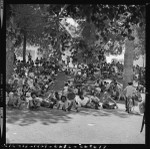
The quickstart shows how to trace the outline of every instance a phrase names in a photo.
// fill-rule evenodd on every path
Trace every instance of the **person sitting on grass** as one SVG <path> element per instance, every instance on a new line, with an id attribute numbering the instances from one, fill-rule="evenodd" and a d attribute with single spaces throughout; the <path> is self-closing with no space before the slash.
<path id="1" fill-rule="evenodd" d="M 79 107 L 91 108 L 89 107 L 91 107 L 90 103 L 91 101 L 89 97 L 86 97 L 82 94 L 84 93 L 81 93 L 75 96 L 75 101 Z"/>
<path id="2" fill-rule="evenodd" d="M 72 87 L 73 86 L 73 82 L 71 80 L 67 80 L 69 81 L 67 82 L 69 87 Z"/>
<path id="3" fill-rule="evenodd" d="M 55 97 L 50 94 L 48 97 L 48 98 L 41 100 L 41 106 L 44 107 L 48 108 L 53 109 L 54 106 L 57 102 L 58 101 L 54 98 Z"/>
<path id="4" fill-rule="evenodd" d="M 118 100 L 119 96 L 119 89 L 117 85 L 117 83 L 115 83 L 111 90 L 112 94 L 111 96 L 114 100 Z"/>
<path id="5" fill-rule="evenodd" d="M 111 95 L 110 90 L 109 88 L 106 92 L 105 90 L 102 100 L 103 104 L 102 102 L 102 107 L 105 109 L 113 109 L 118 108 L 118 106 L 116 102 L 112 99 L 110 93 Z M 113 102 L 113 104 L 110 104 L 110 102 Z"/>
<path id="6" fill-rule="evenodd" d="M 55 90 L 54 96 L 57 101 L 61 100 L 60 99 L 60 96 L 58 92 L 56 91 Z"/>
<path id="7" fill-rule="evenodd" d="M 95 109 L 99 109 L 100 105 L 100 99 L 96 96 L 96 92 L 95 92 L 91 95 L 87 95 L 87 97 L 89 97 L 91 101 L 90 101 L 93 108 Z"/>
<path id="8" fill-rule="evenodd" d="M 36 97 L 36 93 L 34 92 L 31 93 L 32 100 L 29 100 L 29 109 L 33 110 L 36 109 L 40 109 L 41 105 L 41 103 L 39 99 L 39 98 Z"/>
<path id="9" fill-rule="evenodd" d="M 18 93 L 16 89 L 13 93 L 11 92 L 9 93 L 9 97 L 8 104 L 7 102 L 8 107 L 15 108 L 20 108 L 21 103 L 20 96 L 19 98 Z"/>
<path id="10" fill-rule="evenodd" d="M 64 111 L 70 111 L 71 109 L 75 104 L 75 102 L 68 100 L 66 96 L 64 94 L 63 96 L 62 94 L 61 99 L 59 102 L 58 100 L 57 109 L 60 109 Z M 76 112 L 78 112 L 78 110 L 76 106 L 75 109 L 76 107 Z"/>
<path id="11" fill-rule="evenodd" d="M 68 93 L 68 87 L 69 89 L 68 83 L 65 83 L 65 85 L 63 89 L 63 92 L 66 97 Z"/>

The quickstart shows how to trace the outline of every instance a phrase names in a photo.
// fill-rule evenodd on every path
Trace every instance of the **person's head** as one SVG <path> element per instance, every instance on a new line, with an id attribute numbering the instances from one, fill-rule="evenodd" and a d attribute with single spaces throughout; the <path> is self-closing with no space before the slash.
<path id="1" fill-rule="evenodd" d="M 55 96 L 59 95 L 57 91 L 55 91 Z"/>
<path id="2" fill-rule="evenodd" d="M 23 88 L 24 89 L 26 89 L 26 85 L 24 83 Z"/>
<path id="3" fill-rule="evenodd" d="M 62 95 L 61 97 L 61 101 L 64 102 L 67 100 L 66 96 Z"/>
<path id="4" fill-rule="evenodd" d="M 68 86 L 68 83 L 65 83 L 65 86 Z"/>
<path id="5" fill-rule="evenodd" d="M 98 83 L 101 81 L 98 79 L 97 82 Z"/>
<path id="6" fill-rule="evenodd" d="M 33 92 L 32 91 L 31 96 L 34 100 L 36 98 L 36 94 L 37 93 Z"/>
<path id="7" fill-rule="evenodd" d="M 128 82 L 128 85 L 133 85 L 133 82 Z"/>
<path id="8" fill-rule="evenodd" d="M 108 94 L 109 93 L 112 91 L 109 89 L 106 90 Z"/>
<path id="9" fill-rule="evenodd" d="M 81 99 L 84 99 L 84 95 L 82 91 L 81 93 L 78 94 Z"/>
<path id="10" fill-rule="evenodd" d="M 18 90 L 14 90 L 13 92 L 16 97 L 18 94 Z"/>
<path id="11" fill-rule="evenodd" d="M 14 81 L 14 84 L 17 84 L 18 82 L 18 80 L 16 78 Z"/>

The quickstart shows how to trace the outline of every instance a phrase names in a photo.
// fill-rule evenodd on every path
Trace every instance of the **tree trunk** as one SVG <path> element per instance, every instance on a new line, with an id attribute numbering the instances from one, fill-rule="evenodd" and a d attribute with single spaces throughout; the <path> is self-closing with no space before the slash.
<path id="1" fill-rule="evenodd" d="M 14 49 L 10 48 L 12 49 L 10 49 L 7 51 L 6 52 L 6 82 L 8 82 L 8 80 L 9 80 L 11 76 L 14 71 L 13 67 L 14 53 Z"/>
<path id="2" fill-rule="evenodd" d="M 134 41 L 131 41 L 127 39 L 125 44 L 125 48 L 124 61 L 124 67 L 123 82 L 123 88 L 125 88 L 128 84 L 128 82 L 132 82 L 133 80 L 133 55 L 134 45 Z"/>
<path id="3" fill-rule="evenodd" d="M 23 45 L 23 62 L 25 65 L 26 61 L 26 31 L 24 31 L 23 34 L 24 38 Z"/>

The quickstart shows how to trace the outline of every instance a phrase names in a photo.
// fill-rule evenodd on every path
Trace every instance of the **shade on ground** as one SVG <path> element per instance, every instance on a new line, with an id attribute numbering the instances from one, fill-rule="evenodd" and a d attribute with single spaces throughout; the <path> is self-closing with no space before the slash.
<path id="1" fill-rule="evenodd" d="M 74 111 L 68 112 L 64 112 L 60 110 L 53 109 L 53 110 L 43 108 L 43 110 L 39 111 L 34 111 L 32 112 L 27 110 L 25 111 L 19 111 L 15 110 L 11 111 L 7 111 L 7 117 L 6 121 L 7 125 L 6 126 L 8 130 L 6 134 L 7 140 L 10 143 L 42 143 L 50 144 L 57 143 L 59 144 L 64 143 L 99 144 L 145 144 L 145 127 L 142 133 L 140 133 L 142 118 L 142 116 L 137 114 L 127 114 L 124 110 L 124 105 L 119 104 L 119 110 L 102 110 L 86 109 L 82 108 L 79 113 L 73 112 Z"/>

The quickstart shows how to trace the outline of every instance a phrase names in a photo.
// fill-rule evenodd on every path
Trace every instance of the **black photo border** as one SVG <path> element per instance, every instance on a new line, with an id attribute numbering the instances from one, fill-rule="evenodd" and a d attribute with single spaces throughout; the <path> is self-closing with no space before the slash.
<path id="1" fill-rule="evenodd" d="M 57 4 L 68 3 L 70 4 L 71 2 L 75 3 L 74 1 L 62 1 L 42 0 L 14 0 L 4 0 L 4 4 L 3 25 L 0 32 L 0 50 L 1 48 L 0 57 L 0 66 L 1 64 L 0 71 L 0 78 L 2 82 L 0 85 L 1 95 L 2 97 L 0 101 L 0 106 L 3 107 L 4 111 L 3 110 L 4 115 L 4 119 L 3 132 L 4 132 L 1 139 L 0 140 L 1 147 L 0 148 L 16 148 L 42 148 L 40 149 L 49 148 L 76 148 L 88 148 L 100 149 L 115 148 L 150 148 L 150 131 L 149 127 L 150 123 L 150 111 L 149 88 L 149 84 L 150 84 L 148 76 L 149 65 L 149 57 L 148 59 L 150 48 L 150 28 L 150 3 L 147 2 L 149 1 L 137 1 L 129 0 L 119 1 L 111 0 L 91 1 L 76 1 L 76 3 L 80 4 L 94 3 L 97 4 L 97 3 L 104 4 L 126 4 L 145 5 L 146 9 L 146 69 L 146 97 L 146 130 L 146 140 L 145 138 L 146 143 L 142 145 L 143 144 L 6 144 L 6 116 L 5 95 L 5 88 L 6 82 L 5 84 L 6 76 L 6 4 L 20 4 L 41 3 L 48 4 L 53 3 Z M 143 122 L 138 122 L 141 123 Z M 140 134 L 140 129 L 139 132 Z"/>

